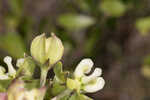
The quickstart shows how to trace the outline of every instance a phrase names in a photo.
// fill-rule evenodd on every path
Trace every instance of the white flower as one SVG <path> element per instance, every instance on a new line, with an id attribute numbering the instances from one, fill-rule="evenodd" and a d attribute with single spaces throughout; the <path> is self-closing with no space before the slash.
<path id="1" fill-rule="evenodd" d="M 91 92 L 96 92 L 100 90 L 104 87 L 105 83 L 104 79 L 101 77 L 100 77 L 102 73 L 102 69 L 100 68 L 96 68 L 92 74 L 87 76 L 86 74 L 89 74 L 93 66 L 94 65 L 92 60 L 88 58 L 84 59 L 78 64 L 76 69 L 75 70 L 74 74 L 75 80 L 76 80 L 80 81 L 82 86 L 81 87 L 82 90 L 86 92 L 93 93 Z"/>
<path id="2" fill-rule="evenodd" d="M 14 68 L 12 64 L 12 58 L 10 56 L 6 56 L 4 59 L 4 62 L 7 64 L 8 68 L 8 74 L 11 75 L 15 75 L 16 74 L 16 70 Z"/>
<path id="3" fill-rule="evenodd" d="M 5 70 L 3 66 L 0 66 L 0 80 L 10 79 L 10 77 L 14 77 L 16 75 L 16 71 L 13 66 L 12 63 L 12 58 L 10 56 L 6 56 L 4 59 L 4 62 L 7 64 L 8 68 L 8 73 L 5 73 Z"/>

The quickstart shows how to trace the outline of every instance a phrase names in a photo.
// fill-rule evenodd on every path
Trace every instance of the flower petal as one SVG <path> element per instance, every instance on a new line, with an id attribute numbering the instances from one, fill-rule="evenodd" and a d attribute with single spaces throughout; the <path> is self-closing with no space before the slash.
<path id="1" fill-rule="evenodd" d="M 12 58 L 10 56 L 6 56 L 4 59 L 4 62 L 7 64 L 8 68 L 8 73 L 11 75 L 15 75 L 16 74 L 16 70 L 14 68 L 12 64 Z"/>
<path id="2" fill-rule="evenodd" d="M 5 80 L 9 79 L 8 75 L 3 75 L 5 74 L 1 75 L 0 76 L 0 80 Z"/>
<path id="3" fill-rule="evenodd" d="M 102 77 L 98 77 L 95 81 L 94 83 L 88 84 L 83 87 L 83 90 L 90 93 L 96 92 L 100 90 L 104 87 L 105 83 L 104 79 Z"/>
<path id="4" fill-rule="evenodd" d="M 92 68 L 94 63 L 93 62 L 91 59 L 87 58 L 85 59 L 83 59 L 77 66 L 75 70 L 74 75 L 76 78 L 81 78 L 81 77 L 85 75 L 83 74 L 87 74 L 91 71 L 91 67 Z"/>
<path id="5" fill-rule="evenodd" d="M 100 68 L 96 68 L 93 73 L 89 76 L 84 76 L 82 79 L 82 83 L 86 84 L 87 83 L 95 79 L 102 74 L 102 69 Z"/>

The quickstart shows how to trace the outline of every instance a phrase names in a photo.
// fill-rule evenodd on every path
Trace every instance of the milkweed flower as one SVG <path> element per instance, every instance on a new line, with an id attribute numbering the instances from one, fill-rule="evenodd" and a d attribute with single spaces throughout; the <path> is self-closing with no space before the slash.
<path id="1" fill-rule="evenodd" d="M 6 71 L 4 67 L 2 66 L 0 66 L 0 80 L 4 80 L 9 79 L 15 77 L 16 73 L 16 71 L 13 66 L 12 63 L 12 58 L 10 56 L 6 56 L 4 59 L 4 61 L 7 65 L 8 67 L 8 71 L 9 72 L 5 73 Z"/>
<path id="2" fill-rule="evenodd" d="M 87 75 L 85 74 L 89 74 L 94 64 L 92 60 L 88 58 L 85 59 L 83 59 L 77 66 L 74 72 L 74 79 L 72 79 L 68 78 L 67 81 L 67 86 L 71 89 L 75 89 L 79 92 L 80 90 L 86 92 L 91 93 L 96 92 L 100 90 L 104 87 L 105 83 L 104 79 L 103 78 L 102 76 L 101 78 L 102 70 L 101 68 L 95 68 L 94 72 L 91 75 Z"/>

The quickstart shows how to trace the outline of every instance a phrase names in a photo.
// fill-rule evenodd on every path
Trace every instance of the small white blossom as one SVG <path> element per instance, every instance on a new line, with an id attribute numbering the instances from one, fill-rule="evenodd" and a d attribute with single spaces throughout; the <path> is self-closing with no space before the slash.
<path id="1" fill-rule="evenodd" d="M 91 92 L 96 92 L 100 90 L 104 87 L 105 83 L 104 79 L 101 77 L 100 77 L 102 73 L 102 69 L 100 68 L 95 68 L 94 72 L 90 75 L 85 75 L 88 74 L 89 74 L 94 64 L 92 60 L 88 58 L 84 59 L 77 65 L 77 66 L 74 73 L 75 80 L 78 80 L 80 83 L 81 84 L 80 89 L 81 89 L 86 92 L 93 93 Z M 79 85 L 78 88 L 79 90 Z M 70 85 L 71 87 L 71 84 Z"/>
<path id="2" fill-rule="evenodd" d="M 12 63 L 12 58 L 10 56 L 6 56 L 4 59 L 4 62 L 7 64 L 8 68 L 8 73 L 5 73 L 6 71 L 4 67 L 2 66 L 0 66 L 0 80 L 3 80 L 10 79 L 10 76 L 13 77 L 16 75 L 16 71 L 13 66 Z"/>
<path id="3" fill-rule="evenodd" d="M 8 73 L 11 77 L 11 75 L 15 75 L 16 74 L 16 70 L 14 68 L 12 64 L 12 58 L 10 56 L 6 56 L 4 59 L 4 62 L 7 64 L 8 68 Z"/>
<path id="4" fill-rule="evenodd" d="M 90 72 L 92 67 L 93 67 L 94 64 L 91 59 L 83 59 L 77 66 L 74 73 L 75 78 L 81 78 L 81 77 L 85 75 L 83 74 L 86 74 Z"/>

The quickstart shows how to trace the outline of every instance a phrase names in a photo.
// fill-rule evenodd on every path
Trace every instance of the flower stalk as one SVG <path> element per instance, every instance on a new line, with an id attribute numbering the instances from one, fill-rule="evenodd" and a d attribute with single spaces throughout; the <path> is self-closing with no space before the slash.
<path id="1" fill-rule="evenodd" d="M 43 67 L 42 66 L 41 71 L 40 84 L 41 88 L 42 87 L 45 85 L 47 76 L 48 71 L 48 67 Z"/>

